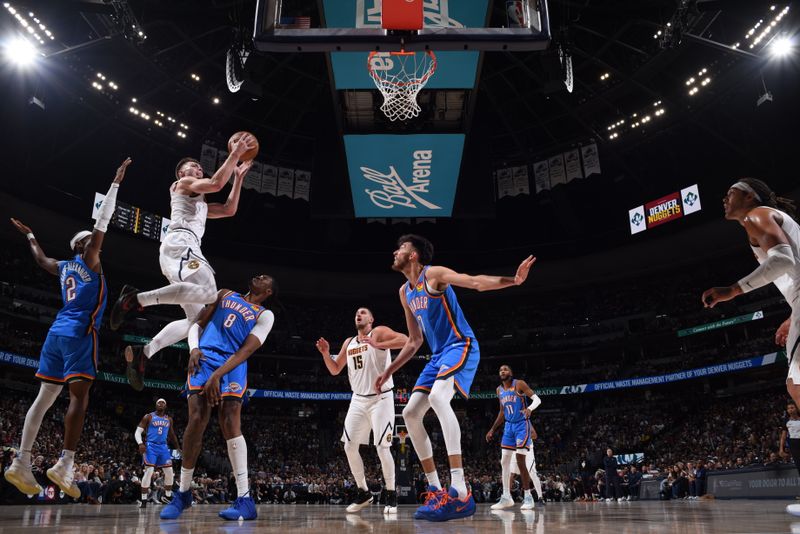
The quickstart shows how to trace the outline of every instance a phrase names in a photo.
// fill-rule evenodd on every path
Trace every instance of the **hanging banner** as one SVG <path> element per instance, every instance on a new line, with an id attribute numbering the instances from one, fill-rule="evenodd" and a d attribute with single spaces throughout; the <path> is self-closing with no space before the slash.
<path id="1" fill-rule="evenodd" d="M 580 154 L 578 148 L 565 153 L 564 156 L 565 161 L 566 177 L 567 182 L 577 178 L 579 179 L 583 177 L 581 166 Z"/>
<path id="2" fill-rule="evenodd" d="M 249 171 L 245 176 L 242 187 L 246 189 L 250 189 L 259 192 L 261 191 L 261 187 L 263 167 L 262 163 L 254 161 Z"/>
<path id="3" fill-rule="evenodd" d="M 218 151 L 215 147 L 205 144 L 203 144 L 201 149 L 200 164 L 205 174 L 209 176 L 213 175 L 217 168 L 217 155 Z"/>
<path id="4" fill-rule="evenodd" d="M 534 165 L 535 187 L 536 193 L 550 189 L 550 182 L 549 165 L 547 160 L 543 160 L 535 163 Z"/>
<path id="5" fill-rule="evenodd" d="M 294 182 L 294 169 L 284 168 L 278 168 L 278 183 L 277 196 L 286 196 L 290 198 L 293 198 Z"/>
<path id="6" fill-rule="evenodd" d="M 278 168 L 274 166 L 265 164 L 262 170 L 261 188 L 260 192 L 270 194 L 277 197 L 278 179 Z"/>
<path id="7" fill-rule="evenodd" d="M 498 199 L 513 195 L 513 174 L 511 168 L 497 169 L 497 191 Z"/>
<path id="8" fill-rule="evenodd" d="M 701 210 L 701 205 L 698 187 L 698 185 L 696 184 L 681 190 L 681 197 L 684 213 L 686 215 L 697 212 Z"/>
<path id="9" fill-rule="evenodd" d="M 309 201 L 310 189 L 311 172 L 300 170 L 295 170 L 295 179 L 294 198 Z"/>
<path id="10" fill-rule="evenodd" d="M 593 174 L 601 174 L 598 149 L 596 144 L 592 143 L 581 147 L 581 153 L 583 161 L 584 175 L 587 177 Z"/>
<path id="11" fill-rule="evenodd" d="M 512 168 L 513 176 L 513 192 L 514 196 L 521 194 L 530 194 L 529 181 L 528 168 L 526 164 L 525 166 L 520 166 Z"/>
<path id="12" fill-rule="evenodd" d="M 559 155 L 549 158 L 548 161 L 550 176 L 550 184 L 553 188 L 560 184 L 566 183 L 566 178 L 564 166 L 563 154 L 557 154 Z"/>

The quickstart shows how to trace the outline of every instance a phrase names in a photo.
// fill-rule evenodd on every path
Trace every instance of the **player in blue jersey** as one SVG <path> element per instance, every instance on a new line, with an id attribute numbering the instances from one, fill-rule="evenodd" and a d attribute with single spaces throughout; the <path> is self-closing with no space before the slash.
<path id="1" fill-rule="evenodd" d="M 515 456 L 524 490 L 523 510 L 534 509 L 534 502 L 530 490 L 530 475 L 526 460 L 533 451 L 532 430 L 529 419 L 532 412 L 541 404 L 541 400 L 525 381 L 514 379 L 512 369 L 507 365 L 502 365 L 499 371 L 501 385 L 496 389 L 500 405 L 500 409 L 494 423 L 486 435 L 487 442 L 491 441 L 494 432 L 504 423 L 504 430 L 501 442 L 502 453 L 501 460 L 503 491 L 500 501 L 491 507 L 495 510 L 515 506 L 510 491 L 511 464 L 512 456 Z M 531 399 L 531 404 L 527 406 L 526 397 Z M 538 497 L 542 498 L 540 490 Z"/>
<path id="2" fill-rule="evenodd" d="M 237 498 L 231 507 L 218 513 L 225 520 L 251 520 L 257 518 L 254 500 L 250 497 L 247 462 L 247 445 L 241 431 L 241 401 L 247 390 L 247 358 L 263 344 L 274 323 L 274 314 L 260 305 L 275 292 L 273 278 L 267 275 L 259 275 L 250 281 L 248 293 L 244 295 L 227 290 L 220 290 L 216 303 L 204 309 L 198 321 L 189 329 L 188 340 L 191 352 L 187 379 L 189 418 L 183 437 L 183 458 L 179 489 L 160 515 L 161 519 L 175 519 L 192 504 L 191 486 L 193 473 L 202 443 L 202 436 L 210 417 L 212 408 L 218 406 L 219 425 L 227 444 L 229 457 L 236 481 Z"/>
<path id="3" fill-rule="evenodd" d="M 522 284 L 535 260 L 531 255 L 521 263 L 514 277 L 479 275 L 473 276 L 456 272 L 446 267 L 429 265 L 433 257 L 433 245 L 423 237 L 410 234 L 399 238 L 392 268 L 406 276 L 407 282 L 400 287 L 399 295 L 406 317 L 409 339 L 397 357 L 376 380 L 375 389 L 379 391 L 388 378 L 412 358 L 425 339 L 433 352 L 432 357 L 419 376 L 403 415 L 411 439 L 428 480 L 429 490 L 425 504 L 416 511 L 415 518 L 441 521 L 474 515 L 475 503 L 466 486 L 461 453 L 461 435 L 459 423 L 450 403 L 456 388 L 463 397 L 468 398 L 471 384 L 480 358 L 478 343 L 459 306 L 452 285 L 481 291 L 495 290 Z M 423 419 L 430 407 L 434 410 L 442 428 L 451 470 L 451 486 L 449 492 L 443 489 L 436 471 L 431 443 L 423 424 Z"/>
<path id="4" fill-rule="evenodd" d="M 67 383 L 71 402 L 64 417 L 64 444 L 60 459 L 47 473 L 48 478 L 54 482 L 68 495 L 74 498 L 80 497 L 80 491 L 73 481 L 74 456 L 82 430 L 87 407 L 89 390 L 96 374 L 97 358 L 97 333 L 106 303 L 106 284 L 100 261 L 100 253 L 107 227 L 115 208 L 118 187 L 124 178 L 126 169 L 131 162 L 129 157 L 119 167 L 109 190 L 100 207 L 93 231 L 81 231 L 74 235 L 69 244 L 74 256 L 70 260 L 59 261 L 46 256 L 29 227 L 12 217 L 11 222 L 29 240 L 30 250 L 37 264 L 48 273 L 59 277 L 63 304 L 50 328 L 42 348 L 36 377 L 42 381 L 37 397 L 27 412 L 21 438 L 20 454 L 3 476 L 25 494 L 37 494 L 42 490 L 31 473 L 31 451 L 43 418 Z"/>
<path id="5" fill-rule="evenodd" d="M 144 416 L 137 427 L 134 436 L 142 455 L 145 471 L 141 483 L 141 493 L 140 508 L 145 508 L 152 478 L 155 468 L 162 468 L 164 475 L 165 494 L 162 501 L 165 505 L 171 500 L 174 477 L 171 454 L 167 443 L 173 443 L 176 449 L 180 449 L 179 441 L 174 431 L 172 418 L 166 414 L 166 399 L 161 398 L 156 401 L 156 410 Z M 144 433 L 145 439 L 141 439 Z"/>

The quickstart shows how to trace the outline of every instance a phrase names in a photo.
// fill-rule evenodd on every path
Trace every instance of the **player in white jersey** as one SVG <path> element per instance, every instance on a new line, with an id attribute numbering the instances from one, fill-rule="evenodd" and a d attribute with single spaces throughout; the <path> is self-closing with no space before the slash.
<path id="1" fill-rule="evenodd" d="M 373 327 L 374 317 L 369 309 L 363 307 L 358 309 L 355 316 L 356 336 L 346 338 L 337 356 L 330 355 L 330 343 L 322 337 L 315 344 L 322 355 L 327 368 L 332 375 L 338 375 L 347 365 L 349 381 L 353 394 L 344 424 L 342 439 L 350 468 L 358 488 L 356 500 L 346 508 L 348 513 L 358 512 L 373 501 L 366 482 L 363 461 L 359 452 L 360 445 L 369 443 L 370 430 L 380 460 L 387 491 L 387 498 L 384 513 L 397 513 L 397 499 L 395 485 L 395 465 L 390 449 L 392 442 L 395 418 L 393 383 L 391 376 L 379 393 L 375 392 L 373 385 L 377 379 L 391 363 L 390 349 L 403 348 L 408 337 L 385 326 Z"/>
<path id="2" fill-rule="evenodd" d="M 794 218 L 796 214 L 794 202 L 777 196 L 764 182 L 751 178 L 742 178 L 731 186 L 723 200 L 725 219 L 738 221 L 745 228 L 749 243 L 760 265 L 754 271 L 731 286 L 710 288 L 701 295 L 704 306 L 711 308 L 719 302 L 731 300 L 737 296 L 772 283 L 781 291 L 791 308 L 791 315 L 779 328 L 776 334 L 776 342 L 786 346 L 788 363 L 787 389 L 795 404 L 800 404 L 800 355 L 797 348 L 800 340 L 800 227 Z M 786 507 L 789 513 L 800 516 L 800 503 Z"/>
<path id="3" fill-rule="evenodd" d="M 145 357 L 150 358 L 161 349 L 186 338 L 190 327 L 206 304 L 214 303 L 218 294 L 213 270 L 201 251 L 201 241 L 205 231 L 206 219 L 231 217 L 236 214 L 243 179 L 252 165 L 252 160 L 237 164 L 242 154 L 256 146 L 255 137 L 245 134 L 234 144 L 228 157 L 210 179 L 204 177 L 204 172 L 199 162 L 192 158 L 183 158 L 175 168 L 176 181 L 170 186 L 171 205 L 170 226 L 160 248 L 159 260 L 162 272 L 170 285 L 144 293 L 131 286 L 125 285 L 110 315 L 110 328 L 116 331 L 130 312 L 141 311 L 144 307 L 162 304 L 179 304 L 183 309 L 187 318 L 169 323 L 145 346 L 125 347 L 126 373 L 129 381 L 136 390 L 143 390 Z M 225 203 L 207 203 L 204 195 L 219 192 L 227 184 L 232 174 L 235 180 Z"/>

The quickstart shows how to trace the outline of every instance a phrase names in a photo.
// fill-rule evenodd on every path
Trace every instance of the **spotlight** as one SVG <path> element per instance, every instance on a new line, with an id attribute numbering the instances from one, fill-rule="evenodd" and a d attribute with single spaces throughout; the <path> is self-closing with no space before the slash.
<path id="1" fill-rule="evenodd" d="M 30 65 L 35 61 L 37 53 L 36 48 L 26 39 L 21 37 L 17 37 L 8 42 L 5 46 L 5 54 L 8 59 L 20 67 L 25 67 Z"/>
<path id="2" fill-rule="evenodd" d="M 213 99 L 213 103 L 215 104 L 219 104 L 220 103 L 220 99 L 218 97 L 214 97 Z"/>
<path id="3" fill-rule="evenodd" d="M 773 57 L 779 58 L 784 57 L 788 55 L 792 52 L 793 48 L 792 40 L 788 37 L 782 36 L 775 40 L 770 47 L 770 52 Z"/>

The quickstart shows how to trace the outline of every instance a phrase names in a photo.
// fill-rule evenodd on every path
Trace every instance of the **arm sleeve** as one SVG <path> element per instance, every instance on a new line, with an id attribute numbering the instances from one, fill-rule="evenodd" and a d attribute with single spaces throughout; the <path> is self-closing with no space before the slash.
<path id="1" fill-rule="evenodd" d="M 142 435 L 144 431 L 145 430 L 141 427 L 137 427 L 134 436 L 137 443 L 138 444 L 142 444 Z"/>
<path id="2" fill-rule="evenodd" d="M 115 210 L 117 193 L 120 185 L 116 183 L 112 183 L 110 188 L 103 201 L 99 209 L 97 219 L 94 228 L 99 231 L 105 233 Z"/>
<path id="3" fill-rule="evenodd" d="M 528 407 L 529 412 L 533 412 L 541 403 L 542 402 L 539 396 L 535 393 L 534 394 L 530 396 L 532 402 Z"/>
<path id="4" fill-rule="evenodd" d="M 199 347 L 200 327 L 198 323 L 193 323 L 188 332 L 187 337 L 187 342 L 191 351 Z"/>
<path id="5" fill-rule="evenodd" d="M 747 276 L 741 279 L 738 283 L 743 293 L 745 293 L 764 286 L 778 279 L 785 274 L 789 273 L 791 269 L 795 266 L 795 262 L 791 248 L 788 244 L 780 244 L 770 248 L 767 252 L 767 256 L 763 262 L 751 273 Z"/>
<path id="6" fill-rule="evenodd" d="M 250 334 L 256 337 L 263 344 L 271 330 L 274 323 L 274 316 L 273 312 L 269 310 L 265 310 L 259 317 L 256 324 L 251 331 Z"/>
<path id="7" fill-rule="evenodd" d="M 785 298 L 787 302 L 791 302 L 792 292 L 794 281 L 787 273 L 774 280 L 773 283 Z"/>

